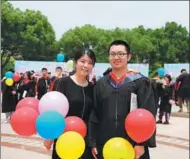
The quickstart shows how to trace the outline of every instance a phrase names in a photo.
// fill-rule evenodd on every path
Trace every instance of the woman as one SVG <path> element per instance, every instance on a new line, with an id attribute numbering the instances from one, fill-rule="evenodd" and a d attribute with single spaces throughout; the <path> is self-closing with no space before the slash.
<path id="1" fill-rule="evenodd" d="M 15 89 L 15 84 L 11 86 L 7 86 L 5 82 L 6 80 L 5 78 L 2 82 L 2 89 L 1 87 L 2 91 L 2 113 L 5 113 L 6 114 L 6 118 L 4 122 L 7 123 L 8 123 L 12 114 L 15 110 L 16 104 L 16 92 L 14 91 Z"/>
<path id="2" fill-rule="evenodd" d="M 19 101 L 25 98 L 26 97 L 35 97 L 35 81 L 33 80 L 30 72 L 26 72 L 23 77 L 23 79 L 20 83 L 18 87 L 17 92 L 19 95 Z"/>
<path id="3" fill-rule="evenodd" d="M 92 101 L 93 95 L 93 86 L 88 82 L 87 77 L 91 73 L 96 61 L 95 56 L 95 55 L 92 50 L 81 50 L 77 52 L 76 53 L 74 58 L 75 66 L 75 72 L 72 76 L 65 77 L 57 81 L 56 82 L 54 86 L 54 90 L 63 93 L 67 98 L 69 102 L 69 111 L 67 116 L 76 116 L 81 118 L 86 124 L 87 125 L 92 108 L 93 100 Z M 90 148 L 88 148 L 87 144 L 87 140 L 88 136 L 85 138 L 86 144 L 86 148 L 84 153 L 81 159 L 89 159 L 93 158 L 91 152 Z M 60 159 L 57 154 L 55 149 L 56 141 L 56 139 L 54 143 L 53 150 L 52 159 Z M 47 149 L 51 149 L 50 148 L 53 143 L 52 141 L 45 141 L 44 144 Z"/>

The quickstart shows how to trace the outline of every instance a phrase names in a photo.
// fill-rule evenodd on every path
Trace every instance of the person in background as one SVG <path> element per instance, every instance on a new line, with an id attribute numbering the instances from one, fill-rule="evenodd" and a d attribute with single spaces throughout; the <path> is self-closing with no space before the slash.
<path id="1" fill-rule="evenodd" d="M 58 80 L 61 79 L 63 76 L 63 71 L 62 67 L 56 67 L 55 74 L 56 75 L 52 77 L 50 81 L 51 81 L 50 87 L 49 91 L 52 91 L 55 83 L 57 79 Z"/>
<path id="2" fill-rule="evenodd" d="M 42 96 L 48 92 L 49 91 L 50 83 L 50 79 L 48 77 L 48 72 L 47 68 L 42 68 L 41 73 L 42 73 L 42 77 L 38 79 L 36 86 L 36 94 L 38 99 L 40 100 Z"/>
<path id="3" fill-rule="evenodd" d="M 35 87 L 36 83 L 35 80 L 32 79 L 32 76 L 30 72 L 28 70 L 25 74 L 24 72 L 24 76 L 19 85 L 16 91 L 17 91 L 18 94 L 19 92 L 19 101 L 25 98 L 26 97 L 35 97 Z"/>
<path id="4" fill-rule="evenodd" d="M 161 100 L 159 114 L 159 120 L 156 122 L 159 124 L 163 123 L 163 116 L 165 116 L 165 119 L 164 124 L 169 124 L 169 122 L 172 106 L 170 102 L 170 99 L 171 101 L 173 97 L 172 96 L 173 90 L 172 85 L 170 85 L 171 80 L 172 80 L 170 75 L 166 74 L 164 77 L 162 85 L 162 91 Z"/>
<path id="5" fill-rule="evenodd" d="M 179 104 L 179 108 L 180 108 L 178 112 L 183 112 L 183 108 L 184 98 L 188 98 L 189 94 L 186 92 L 190 92 L 188 90 L 189 85 L 188 80 L 188 74 L 186 70 L 184 68 L 183 70 L 182 68 L 181 73 L 176 79 L 177 86 L 176 88 L 177 104 L 178 106 Z"/>
<path id="6" fill-rule="evenodd" d="M 48 78 L 51 79 L 51 72 L 48 72 Z"/>
<path id="7" fill-rule="evenodd" d="M 16 98 L 15 84 L 14 84 L 11 86 L 7 86 L 5 82 L 6 81 L 6 77 L 1 83 L 2 100 L 2 113 L 5 113 L 5 121 L 3 122 L 8 123 L 10 122 L 10 118 L 12 114 L 15 110 L 16 104 L 17 103 Z M 12 70 L 8 70 L 14 73 L 14 70 L 10 69 Z"/>
<path id="8" fill-rule="evenodd" d="M 85 50 L 80 50 L 75 53 L 74 62 L 75 60 L 75 67 L 74 74 L 70 76 L 64 77 L 59 80 L 57 80 L 53 90 L 58 91 L 64 94 L 67 98 L 69 102 L 69 111 L 67 115 L 68 116 L 76 116 L 81 118 L 86 124 L 88 123 L 90 114 L 93 106 L 93 86 L 88 82 L 87 78 L 90 74 L 91 73 L 96 61 L 95 55 L 93 51 L 84 49 Z M 86 145 L 85 151 L 83 155 L 80 159 L 93 159 L 93 157 L 91 153 L 91 150 L 88 145 L 88 132 L 87 135 L 85 139 Z M 55 139 L 53 147 L 52 159 L 60 159 L 56 152 L 55 147 L 57 139 L 56 141 Z M 50 148 L 53 143 L 53 141 L 46 140 L 45 142 L 44 140 L 44 144 L 47 149 L 51 149 Z"/>

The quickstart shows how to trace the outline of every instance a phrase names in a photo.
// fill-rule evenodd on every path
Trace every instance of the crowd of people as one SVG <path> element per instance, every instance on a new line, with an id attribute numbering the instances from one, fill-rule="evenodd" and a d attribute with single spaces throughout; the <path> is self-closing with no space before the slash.
<path id="1" fill-rule="evenodd" d="M 12 86 L 7 86 L 4 79 L 2 82 L 2 112 L 6 113 L 7 121 L 10 120 L 11 113 L 14 112 L 16 104 L 25 97 L 35 97 L 39 99 L 49 91 L 58 91 L 62 93 L 67 97 L 70 106 L 68 116 L 77 116 L 84 120 L 88 129 L 88 133 L 85 139 L 86 145 L 85 151 L 81 159 L 103 159 L 103 146 L 111 137 L 122 137 L 128 140 L 133 146 L 136 153 L 135 159 L 150 159 L 148 147 L 156 147 L 155 134 L 147 141 L 143 143 L 136 143 L 125 133 L 124 122 L 126 117 L 131 111 L 130 105 L 131 93 L 135 93 L 137 96 L 137 107 L 145 109 L 151 112 L 156 117 L 158 109 L 159 111 L 159 119 L 157 123 L 169 124 L 169 117 L 171 112 L 172 102 L 178 104 L 180 108 L 179 112 L 183 111 L 182 105 L 183 101 L 188 103 L 188 108 L 190 103 L 190 90 L 189 86 L 190 75 L 184 70 L 182 70 L 181 74 L 173 84 L 171 76 L 167 74 L 162 77 L 158 74 L 154 79 L 150 79 L 135 71 L 128 68 L 127 65 L 132 56 L 129 45 L 125 41 L 117 40 L 112 42 L 108 48 L 108 56 L 111 67 L 105 71 L 101 79 L 97 80 L 95 76 L 89 82 L 89 77 L 96 62 L 95 53 L 89 49 L 80 50 L 75 53 L 74 61 L 75 65 L 74 71 L 64 76 L 62 67 L 57 67 L 53 76 L 48 72 L 47 68 L 42 68 L 41 73 L 41 77 L 37 78 L 34 71 L 28 71 L 21 75 L 21 79 Z M 55 141 L 45 140 L 43 145 L 49 150 L 53 144 L 53 150 L 52 159 L 59 159 L 55 149 L 56 139 Z M 164 115 L 165 117 L 165 122 L 161 122 Z"/>

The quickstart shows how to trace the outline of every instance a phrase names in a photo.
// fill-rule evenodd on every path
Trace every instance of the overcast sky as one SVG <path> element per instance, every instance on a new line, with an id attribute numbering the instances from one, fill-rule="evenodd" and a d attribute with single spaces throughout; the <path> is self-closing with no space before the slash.
<path id="1" fill-rule="evenodd" d="M 56 35 L 56 39 L 60 39 L 63 33 L 72 28 L 78 26 L 82 26 L 86 24 L 90 24 L 94 25 L 99 28 L 110 29 L 117 27 L 124 28 L 133 28 L 143 24 L 145 28 L 155 28 L 162 27 L 168 21 L 174 21 L 181 24 L 189 30 L 189 1 L 166 1 L 121 1 L 120 2 L 112 1 L 105 2 L 97 1 L 86 2 L 62 1 L 12 1 L 13 6 L 21 9 L 22 10 L 29 9 L 40 10 L 43 14 L 47 16 L 49 21 L 52 25 L 55 31 Z"/>

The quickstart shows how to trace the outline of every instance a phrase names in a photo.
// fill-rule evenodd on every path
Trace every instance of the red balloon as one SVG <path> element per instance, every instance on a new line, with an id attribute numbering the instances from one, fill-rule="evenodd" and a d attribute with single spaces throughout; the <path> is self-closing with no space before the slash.
<path id="1" fill-rule="evenodd" d="M 23 107 L 29 107 L 34 109 L 38 112 L 39 112 L 39 108 L 38 110 L 39 104 L 39 100 L 33 97 L 27 97 L 18 102 L 18 103 L 16 107 L 16 111 L 17 110 Z"/>
<path id="2" fill-rule="evenodd" d="M 64 132 L 70 131 L 74 131 L 78 133 L 85 138 L 87 132 L 87 128 L 86 125 L 82 119 L 78 117 L 74 116 L 70 116 L 65 119 L 66 123 L 66 127 Z"/>
<path id="3" fill-rule="evenodd" d="M 14 73 L 13 80 L 13 81 L 18 82 L 19 81 L 21 77 L 19 73 Z"/>
<path id="4" fill-rule="evenodd" d="M 125 122 L 125 129 L 130 138 L 134 140 L 135 142 L 140 143 L 146 141 L 152 136 L 155 131 L 156 127 L 156 122 L 154 116 L 148 111 L 144 109 L 135 109 L 134 111 L 130 112 L 130 114 L 126 117 Z"/>
<path id="5" fill-rule="evenodd" d="M 37 111 L 31 108 L 27 107 L 23 107 L 19 109 L 14 112 L 11 117 L 11 126 L 14 131 L 18 134 L 22 136 L 30 136 L 36 134 L 37 130 L 36 132 L 36 124 L 35 124 L 37 119 L 39 115 Z"/>

